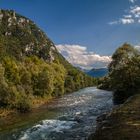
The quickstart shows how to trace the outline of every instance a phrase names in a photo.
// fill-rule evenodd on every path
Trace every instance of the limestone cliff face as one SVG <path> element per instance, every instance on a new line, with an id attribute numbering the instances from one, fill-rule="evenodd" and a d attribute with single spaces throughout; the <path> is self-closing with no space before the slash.
<path id="1" fill-rule="evenodd" d="M 2 50 L 4 54 L 8 53 L 11 54 L 17 58 L 24 57 L 22 56 L 29 55 L 36 55 L 43 59 L 48 61 L 51 62 L 55 60 L 54 52 L 57 53 L 58 53 L 53 43 L 40 28 L 37 27 L 34 22 L 25 17 L 22 16 L 16 13 L 12 10 L 0 10 L 0 40 L 1 50 L 3 45 L 4 49 Z"/>

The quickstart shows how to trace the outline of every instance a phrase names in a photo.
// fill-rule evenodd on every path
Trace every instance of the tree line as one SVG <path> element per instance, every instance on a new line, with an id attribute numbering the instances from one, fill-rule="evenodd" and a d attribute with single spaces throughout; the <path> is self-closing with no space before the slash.
<path id="1" fill-rule="evenodd" d="M 109 65 L 108 67 L 109 71 L 109 74 L 105 77 L 99 80 L 99 88 L 108 89 L 115 91 L 114 92 L 114 100 L 123 102 L 124 101 L 129 97 L 135 94 L 140 93 L 140 52 L 134 48 L 134 47 L 129 44 L 125 43 L 115 51 L 115 52 L 112 56 L 112 61 Z"/>

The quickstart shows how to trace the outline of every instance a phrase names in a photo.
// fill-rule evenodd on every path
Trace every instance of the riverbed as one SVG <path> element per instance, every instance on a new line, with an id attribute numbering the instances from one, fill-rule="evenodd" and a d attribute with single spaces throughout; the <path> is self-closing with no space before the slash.
<path id="1" fill-rule="evenodd" d="M 87 87 L 89 88 L 85 88 L 73 93 L 65 95 L 62 97 L 54 100 L 49 104 L 44 106 L 37 110 L 30 113 L 20 115 L 10 120 L 12 122 L 7 126 L 3 124 L 7 124 L 7 123 L 0 121 L 0 140 L 85 140 L 89 135 L 89 134 L 94 132 L 96 127 L 96 118 L 100 115 L 111 110 L 113 106 L 112 96 L 112 92 L 107 91 L 98 89 L 95 87 Z"/>

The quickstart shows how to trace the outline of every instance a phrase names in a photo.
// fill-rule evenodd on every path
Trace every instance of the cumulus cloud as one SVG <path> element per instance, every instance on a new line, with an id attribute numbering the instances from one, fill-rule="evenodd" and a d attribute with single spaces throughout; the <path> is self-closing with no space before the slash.
<path id="1" fill-rule="evenodd" d="M 123 25 L 135 23 L 135 19 L 134 19 L 130 17 L 124 17 L 122 18 L 121 18 L 117 21 L 115 21 L 109 22 L 109 25 L 119 24 L 123 24 Z M 138 20 L 138 22 L 139 22 L 139 21 Z"/>
<path id="2" fill-rule="evenodd" d="M 69 45 L 65 44 L 67 45 L 56 45 L 56 47 L 58 50 L 66 59 L 67 60 L 73 65 L 77 67 L 80 67 L 86 69 L 96 68 L 107 67 L 107 66 L 111 61 L 111 56 L 102 56 L 98 54 L 96 54 L 93 52 L 89 52 L 87 49 L 87 47 L 78 45 Z"/>
<path id="3" fill-rule="evenodd" d="M 132 7 L 131 5 L 129 9 L 125 10 L 124 9 L 125 13 L 122 17 L 123 18 L 119 18 L 119 19 L 115 21 L 109 22 L 110 25 L 117 24 L 123 24 L 123 25 L 136 23 L 140 23 L 140 6 L 139 6 L 135 4 L 136 0 L 128 0 L 132 3 L 133 3 Z"/>
<path id="4" fill-rule="evenodd" d="M 124 18 L 132 18 L 132 15 L 124 15 Z"/>
<path id="5" fill-rule="evenodd" d="M 129 17 L 125 17 L 123 18 L 122 18 L 117 21 L 115 21 L 109 22 L 110 25 L 119 24 L 123 24 L 123 25 L 127 24 L 131 24 L 135 22 L 135 20 L 133 18 Z"/>
<path id="6" fill-rule="evenodd" d="M 128 0 L 132 3 L 134 3 L 138 0 Z"/>
<path id="7" fill-rule="evenodd" d="M 134 23 L 134 19 L 130 18 L 122 18 L 121 20 L 120 18 L 120 23 L 125 24 L 129 24 Z"/>
<path id="8" fill-rule="evenodd" d="M 134 17 L 136 18 L 140 18 L 140 6 L 133 6 L 135 7 L 131 7 L 130 13 L 133 14 Z"/>
<path id="9" fill-rule="evenodd" d="M 140 46 L 138 45 L 136 45 L 135 48 L 136 49 L 140 51 Z"/>

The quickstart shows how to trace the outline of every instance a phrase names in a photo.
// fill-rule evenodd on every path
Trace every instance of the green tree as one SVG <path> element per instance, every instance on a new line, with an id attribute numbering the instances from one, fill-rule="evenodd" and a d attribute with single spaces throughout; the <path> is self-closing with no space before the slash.
<path id="1" fill-rule="evenodd" d="M 54 89 L 53 84 L 53 79 L 54 81 L 52 73 L 50 72 L 46 69 L 45 69 L 39 73 L 36 79 L 37 80 L 34 86 L 34 95 L 42 96 L 42 97 L 46 95 L 51 95 L 53 91 L 53 87 Z"/>
<path id="2" fill-rule="evenodd" d="M 140 68 L 140 53 L 130 45 L 128 44 L 124 44 L 124 45 L 116 50 L 112 57 L 112 61 L 110 65 L 109 66 L 109 73 L 108 77 L 104 78 L 101 83 L 101 87 L 114 89 L 113 90 L 115 91 L 114 98 L 120 100 L 124 100 L 130 96 L 137 93 L 140 89 Z"/>

